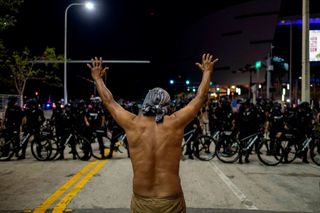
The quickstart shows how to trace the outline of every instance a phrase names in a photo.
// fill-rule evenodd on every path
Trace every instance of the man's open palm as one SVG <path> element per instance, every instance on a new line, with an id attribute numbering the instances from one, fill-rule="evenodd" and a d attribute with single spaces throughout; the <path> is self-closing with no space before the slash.
<path id="1" fill-rule="evenodd" d="M 202 57 L 202 63 L 200 64 L 201 63 L 196 63 L 196 64 L 199 68 L 200 69 L 204 72 L 210 71 L 210 73 L 213 69 L 214 64 L 219 60 L 218 58 L 214 59 L 213 56 L 214 55 L 207 54 L 203 54 Z"/>
<path id="2" fill-rule="evenodd" d="M 100 56 L 99 60 L 96 56 L 94 59 L 91 59 L 91 64 L 87 64 L 87 65 L 91 70 L 91 74 L 94 81 L 95 79 L 95 81 L 103 77 L 106 73 L 108 69 L 108 67 L 103 67 L 102 59 Z"/>

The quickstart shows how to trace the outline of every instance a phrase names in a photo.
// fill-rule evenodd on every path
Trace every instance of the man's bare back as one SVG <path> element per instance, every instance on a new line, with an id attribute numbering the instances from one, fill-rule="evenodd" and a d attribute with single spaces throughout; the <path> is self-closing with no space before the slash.
<path id="1" fill-rule="evenodd" d="M 154 118 L 145 116 L 141 114 L 133 120 L 133 127 L 131 131 L 127 132 L 127 135 L 130 148 L 130 154 L 134 173 L 133 184 L 133 192 L 141 196 L 159 198 L 182 195 L 182 191 L 180 183 L 179 170 L 179 165 L 181 154 L 181 146 L 184 129 L 176 126 L 174 117 L 165 116 L 163 122 L 159 124 L 155 123 Z"/>

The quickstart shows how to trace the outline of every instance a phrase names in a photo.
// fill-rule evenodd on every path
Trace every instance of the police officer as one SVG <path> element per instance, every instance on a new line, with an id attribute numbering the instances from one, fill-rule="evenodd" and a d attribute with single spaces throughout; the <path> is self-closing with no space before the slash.
<path id="1" fill-rule="evenodd" d="M 65 105 L 64 108 L 61 118 L 61 125 L 62 129 L 61 134 L 61 138 L 59 141 L 59 146 L 60 155 L 58 158 L 58 160 L 63 160 L 64 158 L 64 151 L 65 147 L 64 144 L 66 141 L 69 134 L 73 131 L 74 125 L 74 120 L 72 107 L 70 103 L 69 103 Z M 74 141 L 70 141 L 71 148 L 71 152 L 74 160 L 77 159 L 75 149 L 75 143 Z"/>
<path id="2" fill-rule="evenodd" d="M 51 120 L 54 124 L 56 132 L 56 135 L 59 141 L 62 138 L 63 134 L 63 110 L 61 106 L 62 105 L 60 101 L 58 101 L 53 109 L 52 116 L 51 115 Z"/>
<path id="3" fill-rule="evenodd" d="M 272 107 L 270 111 L 270 114 L 268 119 L 269 121 L 269 137 L 271 142 L 270 145 L 270 149 L 268 154 L 272 154 L 271 151 L 272 150 L 273 150 L 274 145 L 277 133 L 279 132 L 283 132 L 285 127 L 285 123 L 284 114 L 283 115 L 281 104 L 277 102 L 275 102 Z"/>
<path id="4" fill-rule="evenodd" d="M 297 119 L 298 117 L 297 127 L 299 131 L 298 137 L 299 145 L 298 143 L 299 148 L 301 148 L 303 140 L 304 142 L 305 135 L 309 135 L 312 133 L 313 125 L 313 113 L 311 108 L 308 102 L 303 102 L 299 104 L 297 112 Z M 302 154 L 302 156 L 301 156 L 304 163 L 309 163 L 309 161 L 307 159 L 307 155 L 308 149 L 306 149 Z"/>
<path id="5" fill-rule="evenodd" d="M 248 136 L 257 132 L 259 128 L 259 125 L 257 111 L 254 106 L 254 105 L 250 103 L 250 99 L 246 99 L 243 104 L 240 106 L 236 121 L 236 125 L 239 131 L 239 138 L 240 140 Z M 243 164 L 242 163 L 242 155 L 243 149 L 245 146 L 246 141 L 242 142 L 241 142 L 240 146 L 239 155 L 239 163 Z M 252 145 L 250 149 L 246 151 L 245 156 L 245 162 L 249 164 L 249 156 L 252 150 L 253 146 Z M 257 147 L 256 145 L 256 149 L 257 151 Z"/>
<path id="6" fill-rule="evenodd" d="M 220 102 L 214 113 L 216 119 L 215 120 L 218 130 L 223 131 L 229 131 L 233 129 L 234 125 L 234 120 L 235 118 L 232 109 L 231 104 L 229 100 L 225 98 L 221 98 L 220 101 Z"/>
<path id="7" fill-rule="evenodd" d="M 105 128 L 105 124 L 106 122 L 105 117 L 105 113 L 103 109 L 101 99 L 98 97 L 96 97 L 91 99 L 91 103 L 88 108 L 84 118 L 86 126 L 87 126 L 86 131 L 86 136 L 89 140 L 90 139 L 94 131 Z M 100 155 L 101 153 L 102 158 L 104 158 L 104 149 L 103 138 L 101 134 L 97 134 L 97 138 L 99 143 Z"/>
<path id="8" fill-rule="evenodd" d="M 24 133 L 25 135 L 29 133 L 34 135 L 35 141 L 40 133 L 40 128 L 43 123 L 45 120 L 44 114 L 43 110 L 39 107 L 38 103 L 33 99 L 27 101 L 25 112 L 24 129 Z M 22 149 L 22 154 L 20 157 L 20 159 L 24 159 L 27 146 L 27 143 L 24 143 Z"/>
<path id="9" fill-rule="evenodd" d="M 14 96 L 10 96 L 8 99 L 8 104 L 5 112 L 4 125 L 8 136 L 7 140 L 11 138 L 16 134 L 20 135 L 20 128 L 22 121 L 23 114 L 20 106 L 16 105 L 18 99 Z M 20 137 L 17 137 L 15 144 L 16 147 L 19 146 L 20 141 Z"/>

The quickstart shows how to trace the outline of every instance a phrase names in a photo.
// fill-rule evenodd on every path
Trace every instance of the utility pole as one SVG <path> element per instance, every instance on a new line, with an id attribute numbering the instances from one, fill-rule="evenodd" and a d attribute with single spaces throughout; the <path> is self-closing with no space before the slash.
<path id="1" fill-rule="evenodd" d="M 292 81 L 292 21 L 290 21 L 290 37 L 289 41 L 290 43 L 289 47 L 290 45 L 289 54 L 289 95 L 290 105 L 291 107 L 293 103 L 292 102 L 292 91 L 293 93 L 292 88 L 293 88 Z"/>
<path id="2" fill-rule="evenodd" d="M 309 51 L 309 0 L 303 0 L 302 15 L 303 22 L 302 29 L 302 75 L 301 90 L 302 94 L 301 99 L 302 102 L 309 102 L 310 104 L 310 72 Z"/>
<path id="3" fill-rule="evenodd" d="M 273 67 L 271 61 L 272 63 L 272 57 L 273 57 L 272 55 L 273 45 L 271 44 L 270 52 L 267 59 L 266 63 L 267 67 L 266 72 L 267 70 L 266 89 L 266 95 L 267 99 L 270 99 L 270 95 L 271 83 L 271 72 L 273 71 Z"/>

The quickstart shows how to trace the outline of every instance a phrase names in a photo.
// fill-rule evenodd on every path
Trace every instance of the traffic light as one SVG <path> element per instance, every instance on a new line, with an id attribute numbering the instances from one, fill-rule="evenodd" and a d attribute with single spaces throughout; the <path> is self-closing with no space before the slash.
<path id="1" fill-rule="evenodd" d="M 260 69 L 262 66 L 262 61 L 256 61 L 255 66 L 256 69 Z"/>
<path id="2" fill-rule="evenodd" d="M 189 85 L 191 83 L 189 82 L 191 81 L 187 80 L 185 81 L 186 85 Z"/>

